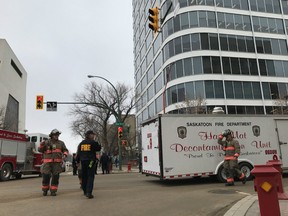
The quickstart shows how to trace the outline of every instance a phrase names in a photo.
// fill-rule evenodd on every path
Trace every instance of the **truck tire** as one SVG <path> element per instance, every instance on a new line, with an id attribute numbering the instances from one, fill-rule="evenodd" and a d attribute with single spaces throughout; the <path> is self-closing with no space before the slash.
<path id="1" fill-rule="evenodd" d="M 250 163 L 244 162 L 240 163 L 239 166 L 240 170 L 244 173 L 247 179 L 248 180 L 254 179 L 253 178 L 253 177 L 251 173 L 251 172 L 253 168 L 253 167 Z"/>
<path id="2" fill-rule="evenodd" d="M 218 170 L 217 174 L 217 178 L 219 182 L 224 183 L 226 182 L 226 174 L 225 174 L 223 165 L 222 164 Z"/>
<path id="3" fill-rule="evenodd" d="M 11 165 L 6 163 L 6 164 L 3 165 L 0 173 L 0 179 L 1 181 L 5 181 L 9 180 L 12 174 L 12 169 Z"/>

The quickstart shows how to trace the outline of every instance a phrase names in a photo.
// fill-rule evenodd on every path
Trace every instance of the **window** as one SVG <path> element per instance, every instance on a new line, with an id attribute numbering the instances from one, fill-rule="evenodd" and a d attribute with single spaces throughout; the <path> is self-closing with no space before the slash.
<path id="1" fill-rule="evenodd" d="M 233 82 L 234 86 L 235 94 L 235 99 L 242 99 L 243 97 L 243 93 L 242 82 Z"/>
<path id="2" fill-rule="evenodd" d="M 209 45 L 208 34 L 204 33 L 202 33 L 201 36 L 201 49 L 204 50 L 208 50 L 209 49 Z"/>
<path id="3" fill-rule="evenodd" d="M 254 99 L 261 99 L 262 98 L 261 94 L 260 83 L 258 82 L 252 82 L 253 93 L 254 95 Z"/>
<path id="4" fill-rule="evenodd" d="M 231 58 L 226 57 L 222 57 L 222 61 L 223 71 L 224 74 L 231 74 L 230 59 Z"/>
<path id="5" fill-rule="evenodd" d="M 233 99 L 234 99 L 234 92 L 233 85 L 232 81 L 225 81 L 225 86 L 226 98 Z"/>
<path id="6" fill-rule="evenodd" d="M 220 57 L 212 57 L 212 65 L 213 73 L 216 74 L 221 74 L 221 70 Z"/>
<path id="7" fill-rule="evenodd" d="M 190 43 L 191 45 L 190 39 L 190 35 L 186 35 L 182 36 L 182 41 L 183 45 L 182 43 L 183 47 L 183 52 L 186 52 L 191 51 L 191 47 Z"/>
<path id="8" fill-rule="evenodd" d="M 210 57 L 209 56 L 205 56 L 204 58 L 203 56 L 203 66 L 204 74 L 212 74 L 211 61 Z"/>
<path id="9" fill-rule="evenodd" d="M 253 99 L 252 89 L 251 82 L 243 82 L 244 97 L 246 99 Z"/>
<path id="10" fill-rule="evenodd" d="M 233 74 L 235 75 L 240 74 L 240 70 L 239 59 L 237 58 L 231 58 L 232 73 Z"/>
<path id="11" fill-rule="evenodd" d="M 22 72 L 21 71 L 17 66 L 13 60 L 11 58 L 11 65 L 16 72 L 21 78 L 22 76 Z"/>
<path id="12" fill-rule="evenodd" d="M 201 59 L 203 58 L 199 57 L 196 57 L 194 58 L 193 59 L 193 68 L 194 74 L 203 74 L 202 63 Z"/>
<path id="13" fill-rule="evenodd" d="M 205 81 L 205 88 L 206 98 L 214 98 L 214 92 L 213 81 Z"/>
<path id="14" fill-rule="evenodd" d="M 224 98 L 224 92 L 223 85 L 222 81 L 214 81 L 214 88 L 215 94 L 215 98 Z"/>
<path id="15" fill-rule="evenodd" d="M 248 75 L 250 74 L 249 69 L 248 59 L 240 58 L 240 62 L 241 72 L 242 75 Z"/>
<path id="16" fill-rule="evenodd" d="M 192 74 L 192 63 L 191 58 L 186 58 L 182 61 L 184 61 L 184 68 L 185 76 L 193 75 Z"/>

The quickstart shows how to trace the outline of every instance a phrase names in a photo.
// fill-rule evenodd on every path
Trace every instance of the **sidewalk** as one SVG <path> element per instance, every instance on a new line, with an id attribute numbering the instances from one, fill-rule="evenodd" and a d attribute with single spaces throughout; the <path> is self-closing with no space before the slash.
<path id="1" fill-rule="evenodd" d="M 226 212 L 224 216 L 260 216 L 260 212 L 258 200 L 258 196 L 256 195 L 250 195 L 245 197 L 239 201 L 234 205 Z M 288 200 L 279 200 L 279 204 L 281 216 L 288 216 Z M 288 187 L 284 188 L 285 193 L 287 190 L 288 192 Z"/>
<path id="2" fill-rule="evenodd" d="M 127 173 L 134 172 L 132 173 L 139 172 L 139 170 L 138 166 L 132 166 L 130 171 L 128 171 L 128 166 L 126 165 L 122 165 L 122 169 L 120 172 L 119 167 L 115 168 L 117 167 L 113 166 L 112 172 L 111 174 Z"/>

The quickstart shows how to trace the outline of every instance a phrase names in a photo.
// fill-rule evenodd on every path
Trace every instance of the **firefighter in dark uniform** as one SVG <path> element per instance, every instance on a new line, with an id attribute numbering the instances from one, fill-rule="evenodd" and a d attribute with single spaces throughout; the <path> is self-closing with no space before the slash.
<path id="1" fill-rule="evenodd" d="M 64 142 L 58 139 L 61 133 L 58 129 L 53 129 L 49 135 L 50 139 L 43 141 L 40 145 L 38 149 L 39 152 L 43 153 L 43 158 L 42 177 L 43 175 L 42 186 L 43 196 L 46 196 L 49 189 L 50 189 L 51 196 L 56 196 L 56 193 L 58 189 L 59 180 L 59 176 L 62 171 L 62 164 L 64 156 L 66 158 L 68 154 L 68 150 L 65 145 Z M 51 187 L 50 184 L 50 178 L 51 180 Z"/>
<path id="2" fill-rule="evenodd" d="M 94 197 L 92 194 L 94 182 L 95 173 L 96 165 L 96 152 L 100 151 L 101 147 L 99 143 L 95 141 L 95 134 L 92 130 L 88 130 L 85 134 L 85 140 L 82 141 L 78 146 L 77 150 L 76 159 L 77 163 L 81 162 L 82 174 L 82 189 L 84 193 L 85 196 L 90 199 Z"/>
<path id="3" fill-rule="evenodd" d="M 238 158 L 240 154 L 240 146 L 238 141 L 233 138 L 231 130 L 227 129 L 222 133 L 218 136 L 218 144 L 222 145 L 225 153 L 224 163 L 223 164 L 225 173 L 227 178 L 227 183 L 224 185 L 229 186 L 233 186 L 234 184 L 234 172 L 236 175 L 242 182 L 244 185 L 246 182 L 246 177 L 244 173 L 239 170 L 238 165 Z M 221 140 L 224 138 L 225 136 L 225 140 Z"/>

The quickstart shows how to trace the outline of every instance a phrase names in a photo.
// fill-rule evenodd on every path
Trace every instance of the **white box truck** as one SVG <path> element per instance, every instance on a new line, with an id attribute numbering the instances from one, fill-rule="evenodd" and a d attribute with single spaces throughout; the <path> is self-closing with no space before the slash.
<path id="1" fill-rule="evenodd" d="M 164 114 L 143 122 L 141 127 L 142 145 L 142 173 L 148 175 L 153 175 L 158 177 L 162 180 L 178 178 L 182 178 L 204 176 L 216 176 L 220 182 L 225 182 L 226 177 L 223 168 L 224 152 L 221 147 L 217 142 L 218 135 L 226 129 L 232 130 L 234 138 L 238 140 L 241 148 L 241 153 L 238 160 L 240 169 L 245 172 L 247 178 L 252 179 L 251 172 L 255 164 L 266 164 L 267 161 L 277 157 L 282 162 L 283 171 L 288 170 L 288 116 L 262 115 L 242 115 L 184 115 Z"/>

